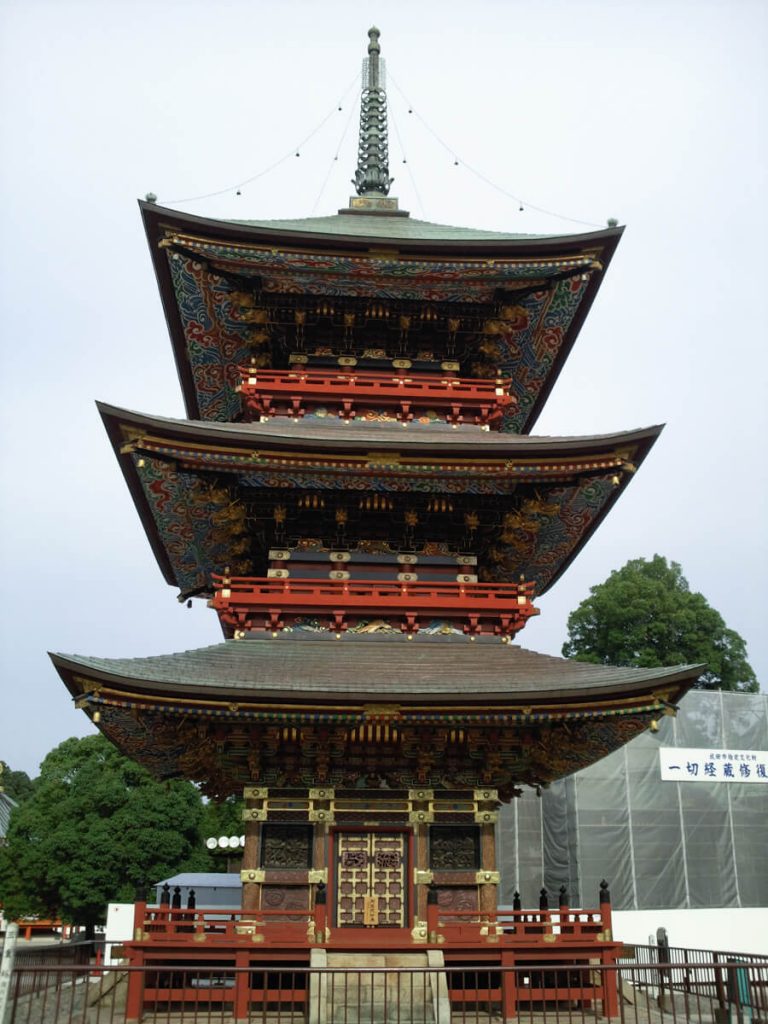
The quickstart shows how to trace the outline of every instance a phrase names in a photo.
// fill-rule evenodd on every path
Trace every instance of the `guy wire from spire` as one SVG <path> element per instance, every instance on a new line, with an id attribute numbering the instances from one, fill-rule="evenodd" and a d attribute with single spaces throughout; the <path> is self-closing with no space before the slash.
<path id="1" fill-rule="evenodd" d="M 363 61 L 359 143 L 357 167 L 353 181 L 357 194 L 387 196 L 393 179 L 389 177 L 388 155 L 387 110 L 384 61 L 380 58 L 379 31 L 374 25 L 369 31 L 368 58 Z"/>

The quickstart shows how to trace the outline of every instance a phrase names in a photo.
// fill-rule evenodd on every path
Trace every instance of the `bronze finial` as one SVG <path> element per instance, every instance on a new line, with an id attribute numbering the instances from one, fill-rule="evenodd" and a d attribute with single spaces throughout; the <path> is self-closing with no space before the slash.
<path id="1" fill-rule="evenodd" d="M 379 30 L 374 26 L 369 29 L 368 57 L 363 61 L 359 143 L 357 166 L 353 183 L 358 195 L 387 196 L 392 180 L 389 176 L 388 155 L 387 108 L 385 85 L 385 64 L 380 57 Z"/>

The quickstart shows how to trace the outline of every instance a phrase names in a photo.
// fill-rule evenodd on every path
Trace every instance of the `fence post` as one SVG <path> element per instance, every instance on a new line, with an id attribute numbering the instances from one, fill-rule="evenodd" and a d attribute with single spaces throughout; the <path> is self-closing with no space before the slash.
<path id="1" fill-rule="evenodd" d="M 250 985 L 251 974 L 248 969 L 249 963 L 249 950 L 238 950 L 235 955 L 235 965 L 236 969 L 235 976 L 233 1015 L 235 1022 L 249 1021 Z"/>
<path id="2" fill-rule="evenodd" d="M 660 965 L 670 963 L 670 956 L 668 936 L 665 928 L 659 927 L 656 934 L 658 970 L 658 1007 L 663 1014 L 666 1010 L 665 995 L 665 987 L 668 982 L 670 1005 L 672 1006 L 674 995 L 671 972 L 669 968 Z"/>
<path id="3" fill-rule="evenodd" d="M 16 923 L 8 922 L 2 953 L 2 960 L 0 960 L 0 1024 L 4 1022 L 6 1015 L 6 1010 L 9 1003 L 9 996 L 15 956 L 18 927 Z"/>
<path id="4" fill-rule="evenodd" d="M 506 1024 L 516 1021 L 518 1017 L 517 1010 L 517 973 L 515 965 L 515 953 L 509 950 L 503 950 L 501 959 L 502 971 L 501 987 L 502 991 L 502 1021 Z"/>

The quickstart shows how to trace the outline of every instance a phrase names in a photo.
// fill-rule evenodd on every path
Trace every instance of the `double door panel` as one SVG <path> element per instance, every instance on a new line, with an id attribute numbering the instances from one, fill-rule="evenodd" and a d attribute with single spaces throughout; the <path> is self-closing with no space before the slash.
<path id="1" fill-rule="evenodd" d="M 371 832 L 338 832 L 336 842 L 336 887 L 337 927 L 386 927 L 403 928 L 407 926 L 407 835 L 403 833 Z"/>

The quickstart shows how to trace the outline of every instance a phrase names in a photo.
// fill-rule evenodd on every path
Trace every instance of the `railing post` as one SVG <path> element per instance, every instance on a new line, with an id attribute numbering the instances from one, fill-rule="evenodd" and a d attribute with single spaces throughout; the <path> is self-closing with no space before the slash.
<path id="1" fill-rule="evenodd" d="M 715 985 L 719 1011 L 721 1020 L 727 1020 L 727 1013 L 726 988 L 723 981 L 723 971 L 719 966 L 715 968 Z M 718 952 L 714 952 L 713 960 L 715 964 L 718 964 L 720 958 Z"/>
<path id="2" fill-rule="evenodd" d="M 317 885 L 316 889 L 313 915 L 314 921 L 315 940 L 324 942 L 325 938 L 327 915 L 327 892 L 325 884 L 321 881 Z"/>
<path id="3" fill-rule="evenodd" d="M 134 940 L 139 940 L 143 933 L 147 910 L 147 892 L 145 886 L 141 886 L 136 889 L 135 895 L 134 912 L 134 923 L 133 936 Z"/>
<path id="4" fill-rule="evenodd" d="M 604 878 L 600 883 L 600 889 L 599 898 L 601 915 L 603 938 L 607 940 L 612 940 L 613 936 L 612 931 L 612 921 L 611 898 L 608 883 Z"/>
<path id="5" fill-rule="evenodd" d="M 434 883 L 430 883 L 427 889 L 427 906 L 426 910 L 427 924 L 427 933 L 429 941 L 436 942 L 439 929 L 439 919 L 438 892 L 437 888 Z"/>
<path id="6" fill-rule="evenodd" d="M 575 928 L 569 918 L 569 896 L 566 884 L 561 884 L 558 895 L 559 925 L 561 934 L 573 934 Z"/>

